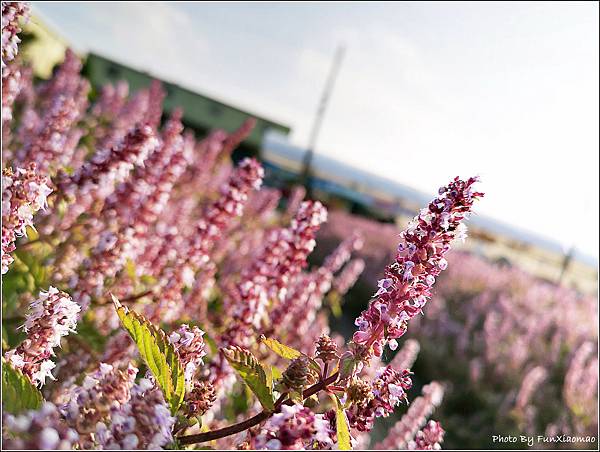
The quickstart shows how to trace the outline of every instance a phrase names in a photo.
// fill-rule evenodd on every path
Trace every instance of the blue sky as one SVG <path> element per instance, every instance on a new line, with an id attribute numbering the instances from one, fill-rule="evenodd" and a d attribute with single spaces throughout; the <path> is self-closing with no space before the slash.
<path id="1" fill-rule="evenodd" d="M 318 151 L 433 194 L 454 175 L 480 174 L 487 195 L 478 208 L 482 213 L 560 241 L 566 247 L 574 245 L 587 254 L 598 257 L 598 3 L 468 3 L 182 3 L 34 2 L 32 7 L 79 51 L 92 50 L 265 116 L 287 123 L 293 128 L 292 142 L 305 146 L 324 81 L 337 44 L 345 43 L 347 51 L 319 140 Z"/>

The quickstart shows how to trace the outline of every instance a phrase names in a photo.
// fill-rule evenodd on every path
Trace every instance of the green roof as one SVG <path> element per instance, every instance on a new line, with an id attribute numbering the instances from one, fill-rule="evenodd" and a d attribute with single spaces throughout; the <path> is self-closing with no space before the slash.
<path id="1" fill-rule="evenodd" d="M 204 131 L 215 129 L 223 129 L 227 131 L 232 131 L 239 127 L 247 117 L 254 117 L 257 121 L 256 127 L 244 143 L 259 150 L 261 146 L 264 133 L 271 128 L 287 135 L 290 131 L 290 127 L 238 108 L 167 81 L 161 81 L 167 94 L 164 103 L 165 111 L 169 112 L 178 107 L 182 108 L 184 112 L 183 120 L 190 127 Z M 87 57 L 85 65 L 85 71 L 92 84 L 97 87 L 120 80 L 127 81 L 131 90 L 135 91 L 148 86 L 154 80 L 159 79 L 147 73 L 139 71 L 91 52 Z"/>

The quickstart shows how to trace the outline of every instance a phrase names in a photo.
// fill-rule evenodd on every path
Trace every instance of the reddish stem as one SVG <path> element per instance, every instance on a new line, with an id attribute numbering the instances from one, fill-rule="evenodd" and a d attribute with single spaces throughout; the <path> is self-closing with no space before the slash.
<path id="1" fill-rule="evenodd" d="M 206 442 L 225 437 L 244 431 L 266 420 L 274 414 L 283 404 L 292 405 L 293 401 L 286 399 L 287 395 L 285 392 L 278 400 L 273 411 L 264 410 L 251 418 L 236 424 L 216 430 L 193 435 L 184 436 L 177 438 L 179 445 L 185 445 Z M 303 398 L 305 399 L 324 389 L 338 378 L 338 371 L 330 377 L 323 380 L 307 389 L 303 393 Z"/>

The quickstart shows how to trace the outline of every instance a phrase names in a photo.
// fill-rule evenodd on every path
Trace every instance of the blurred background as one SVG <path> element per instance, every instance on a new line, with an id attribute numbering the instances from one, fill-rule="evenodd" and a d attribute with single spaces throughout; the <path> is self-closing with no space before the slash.
<path id="1" fill-rule="evenodd" d="M 470 238 L 455 252 L 422 319 L 407 334 L 419 342 L 421 351 L 414 367 L 418 386 L 433 380 L 444 382 L 447 396 L 435 415 L 447 431 L 445 448 L 527 447 L 493 442 L 493 434 L 554 435 L 564 433 L 597 436 L 598 332 L 598 3 L 313 3 L 76 3 L 33 2 L 33 17 L 25 29 L 20 53 L 32 63 L 37 79 L 49 78 L 68 46 L 84 59 L 84 72 L 95 88 L 124 79 L 133 91 L 149 86 L 153 78 L 164 82 L 166 113 L 183 106 L 185 125 L 201 136 L 214 129 L 236 130 L 248 116 L 258 119 L 255 129 L 233 157 L 256 155 L 268 169 L 266 183 L 291 196 L 304 188 L 310 196 L 324 201 L 331 212 L 312 260 L 317 263 L 343 239 L 358 230 L 366 240 L 360 255 L 366 262 L 365 270 L 340 309 L 339 300 L 330 300 L 334 329 L 350 336 L 354 317 L 364 308 L 385 265 L 392 259 L 400 230 L 453 176 L 480 175 L 486 196 L 470 221 Z M 546 447 L 577 448 L 578 444 L 542 444 Z M 393 419 L 377 427 L 383 432 Z"/>

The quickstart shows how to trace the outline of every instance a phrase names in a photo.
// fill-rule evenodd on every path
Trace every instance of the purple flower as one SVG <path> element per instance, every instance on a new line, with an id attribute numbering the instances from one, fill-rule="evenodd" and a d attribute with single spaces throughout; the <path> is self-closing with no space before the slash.
<path id="1" fill-rule="evenodd" d="M 41 386 L 45 383 L 46 377 L 53 379 L 51 371 L 56 365 L 49 358 L 54 355 L 53 349 L 59 345 L 62 337 L 74 332 L 80 310 L 80 306 L 72 300 L 69 295 L 51 286 L 47 292 L 41 291 L 38 298 L 31 303 L 23 328 L 27 335 L 26 339 L 15 349 L 7 352 L 4 357 L 22 371 L 34 384 Z"/>
<path id="2" fill-rule="evenodd" d="M 375 297 L 388 292 L 388 289 L 392 288 L 394 283 L 394 280 L 390 278 L 383 278 L 385 279 L 380 279 L 378 282 L 378 290 L 375 295 Z"/>

